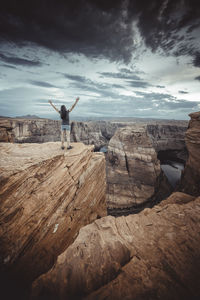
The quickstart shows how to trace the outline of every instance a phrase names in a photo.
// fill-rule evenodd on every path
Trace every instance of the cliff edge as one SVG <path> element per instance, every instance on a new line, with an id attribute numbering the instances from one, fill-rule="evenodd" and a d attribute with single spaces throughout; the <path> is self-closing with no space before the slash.
<path id="1" fill-rule="evenodd" d="M 3 281 L 9 281 L 11 290 L 14 282 L 17 286 L 29 284 L 37 277 L 41 274 L 48 271 L 53 265 L 58 255 L 62 253 L 75 239 L 81 227 L 93 221 L 98 218 L 106 215 L 105 188 L 106 188 L 105 171 L 105 159 L 103 154 L 93 152 L 93 146 L 86 146 L 81 143 L 72 144 L 73 148 L 67 152 L 60 149 L 60 143 L 49 142 L 42 144 L 22 144 L 0 143 L 0 149 L 1 153 L 0 162 L 1 179 L 0 184 L 1 188 L 0 195 L 0 274 Z"/>

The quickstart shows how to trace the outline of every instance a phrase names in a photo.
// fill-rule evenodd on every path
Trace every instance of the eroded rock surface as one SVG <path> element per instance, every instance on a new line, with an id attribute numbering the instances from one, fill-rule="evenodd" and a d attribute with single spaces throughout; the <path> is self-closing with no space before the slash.
<path id="1" fill-rule="evenodd" d="M 109 210 L 124 209 L 132 207 L 136 207 L 149 201 L 159 201 L 168 196 L 172 192 L 172 188 L 163 173 L 160 167 L 160 156 L 168 156 L 175 159 L 183 161 L 186 159 L 186 149 L 184 139 L 186 127 L 184 125 L 154 124 L 142 124 L 138 123 L 127 127 L 118 129 L 115 134 L 111 139 L 108 146 L 107 161 L 107 181 L 108 185 L 107 192 L 107 202 Z"/>
<path id="2" fill-rule="evenodd" d="M 60 143 L 55 143 L 36 144 L 22 144 L 0 143 L 0 150 L 1 154 L 0 159 L 1 182 L 0 201 L 0 272 L 3 279 L 6 273 L 8 277 L 14 278 L 13 281 L 17 280 L 23 284 L 27 282 L 29 283 L 38 276 L 52 267 L 58 255 L 64 251 L 74 240 L 77 235 L 80 228 L 85 225 L 106 214 L 105 190 L 106 186 L 105 175 L 105 159 L 103 154 L 93 152 L 93 146 L 86 146 L 81 143 L 72 143 L 73 149 L 64 152 L 60 148 Z M 12 290 L 11 282 L 10 286 Z"/>
<path id="3" fill-rule="evenodd" d="M 92 144 L 95 146 L 95 150 L 100 150 L 101 147 L 107 146 L 109 141 L 114 134 L 117 129 L 117 128 L 126 126 L 127 124 L 128 123 L 123 123 L 100 121 L 92 121 L 90 122 L 72 122 L 71 125 L 71 140 L 75 142 L 80 142 L 80 141 L 87 145 Z"/>
<path id="4" fill-rule="evenodd" d="M 200 112 L 196 112 L 190 114 L 191 119 L 189 123 L 188 129 L 186 133 L 186 137 L 185 139 L 187 148 L 189 153 L 189 157 L 186 164 L 179 189 L 180 190 L 195 196 L 200 195 Z"/>
<path id="5" fill-rule="evenodd" d="M 146 209 L 139 214 L 116 218 L 109 216 L 97 220 L 93 223 L 82 228 L 76 240 L 64 253 L 59 256 L 56 265 L 48 273 L 43 275 L 34 282 L 32 289 L 32 299 L 107 299 L 136 299 L 140 300 L 147 299 L 173 299 L 177 300 L 188 299 L 199 299 L 200 295 L 199 275 L 200 261 L 200 197 L 196 198 L 182 193 L 174 193 L 165 201 L 151 209 Z"/>
<path id="6" fill-rule="evenodd" d="M 6 142 L 29 143 L 40 143 L 54 141 L 60 141 L 60 121 L 53 120 L 47 119 L 30 119 L 0 118 L 0 142 Z"/>

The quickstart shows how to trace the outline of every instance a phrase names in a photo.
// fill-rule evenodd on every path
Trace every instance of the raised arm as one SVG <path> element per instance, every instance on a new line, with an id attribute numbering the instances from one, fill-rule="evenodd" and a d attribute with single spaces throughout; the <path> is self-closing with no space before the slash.
<path id="1" fill-rule="evenodd" d="M 49 101 L 48 101 L 55 110 L 59 113 L 59 111 L 54 105 L 50 99 Z"/>
<path id="2" fill-rule="evenodd" d="M 79 97 L 77 97 L 75 102 L 69 110 L 70 113 L 76 105 L 79 100 Z"/>

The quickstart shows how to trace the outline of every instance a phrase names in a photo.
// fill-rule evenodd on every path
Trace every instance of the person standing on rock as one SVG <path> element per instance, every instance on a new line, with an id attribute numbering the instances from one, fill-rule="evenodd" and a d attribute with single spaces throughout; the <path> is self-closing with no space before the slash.
<path id="1" fill-rule="evenodd" d="M 60 111 L 55 107 L 51 100 L 48 101 L 54 109 L 58 112 L 60 116 L 62 121 L 61 128 L 61 149 L 64 150 L 64 146 L 65 138 L 67 139 L 67 149 L 71 149 L 72 148 L 70 144 L 70 129 L 69 114 L 73 109 L 79 100 L 79 97 L 77 97 L 76 100 L 72 106 L 68 111 L 65 106 L 66 105 L 62 105 L 60 109 Z"/>

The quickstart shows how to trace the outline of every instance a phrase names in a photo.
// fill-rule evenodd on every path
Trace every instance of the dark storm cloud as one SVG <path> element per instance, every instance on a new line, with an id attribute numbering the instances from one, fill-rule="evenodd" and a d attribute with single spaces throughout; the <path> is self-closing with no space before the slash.
<path id="1" fill-rule="evenodd" d="M 50 88 L 55 88 L 56 86 L 51 84 L 47 82 L 42 81 L 38 81 L 30 80 L 29 83 L 31 83 L 33 85 L 41 87 Z"/>
<path id="2" fill-rule="evenodd" d="M 188 94 L 188 92 L 180 90 L 178 92 L 181 94 Z"/>
<path id="3" fill-rule="evenodd" d="M 0 60 L 4 61 L 4 62 L 16 65 L 18 65 L 32 67 L 37 67 L 42 65 L 40 61 L 30 60 L 22 58 L 17 57 L 12 55 L 12 56 L 2 54 L 1 52 L 0 55 Z"/>
<path id="4" fill-rule="evenodd" d="M 200 82 L 200 76 L 197 76 L 196 78 L 195 76 L 195 80 L 199 80 Z"/>
<path id="5" fill-rule="evenodd" d="M 16 43 L 21 46 L 28 41 L 36 44 L 61 53 L 81 53 L 91 57 L 105 57 L 111 60 L 129 62 L 135 49 L 134 42 L 134 30 L 133 21 L 137 22 L 140 33 L 146 45 L 154 51 L 162 49 L 167 53 L 174 53 L 174 55 L 179 55 L 183 53 L 194 56 L 194 65 L 199 67 L 199 57 L 196 53 L 198 48 L 196 44 L 194 31 L 199 29 L 200 2 L 196 0 L 155 0 L 151 1 L 141 0 L 109 0 L 70 0 L 66 1 L 62 0 L 58 1 L 54 0 L 38 0 L 20 1 L 6 0 L 1 6 L 0 20 L 1 18 L 0 36 L 2 43 L 8 40 Z"/>

